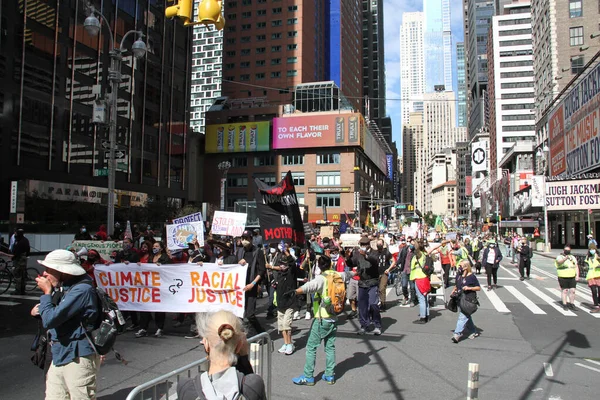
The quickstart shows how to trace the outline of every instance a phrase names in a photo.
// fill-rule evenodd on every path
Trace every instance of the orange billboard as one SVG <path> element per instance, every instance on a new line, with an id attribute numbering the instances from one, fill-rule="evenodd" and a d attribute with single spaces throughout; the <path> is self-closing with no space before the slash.
<path id="1" fill-rule="evenodd" d="M 361 114 L 355 113 L 347 114 L 336 114 L 300 116 L 273 118 L 273 149 L 307 148 L 361 145 L 361 139 L 364 128 L 364 120 Z"/>
<path id="2" fill-rule="evenodd" d="M 550 161 L 551 172 L 551 176 L 556 176 L 561 174 L 566 171 L 565 152 L 565 138 L 564 115 L 564 108 L 562 103 L 553 114 L 550 119 L 549 124 Z"/>

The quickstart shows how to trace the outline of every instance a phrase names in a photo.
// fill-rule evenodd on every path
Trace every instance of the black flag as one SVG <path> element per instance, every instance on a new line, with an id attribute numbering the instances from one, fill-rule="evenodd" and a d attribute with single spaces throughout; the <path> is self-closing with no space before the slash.
<path id="1" fill-rule="evenodd" d="M 254 179 L 255 183 L 255 197 L 262 235 L 264 243 L 278 243 L 282 241 L 289 242 L 302 246 L 305 242 L 304 229 L 294 185 L 290 170 L 278 185 L 274 186 L 269 186 L 257 178 Z"/>

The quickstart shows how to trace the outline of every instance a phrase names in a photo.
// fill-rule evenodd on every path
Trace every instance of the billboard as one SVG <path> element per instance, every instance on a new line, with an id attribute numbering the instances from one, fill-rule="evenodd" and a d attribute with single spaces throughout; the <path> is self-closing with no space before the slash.
<path id="1" fill-rule="evenodd" d="M 551 174 L 555 176 L 563 173 L 569 176 L 581 174 L 596 168 L 600 163 L 600 69 L 600 62 L 587 72 L 558 104 L 550 115 L 549 126 L 550 156 Z"/>
<path id="2" fill-rule="evenodd" d="M 488 171 L 487 162 L 487 141 L 477 141 L 472 144 L 472 149 L 471 160 L 472 170 L 473 172 Z"/>
<path id="3" fill-rule="evenodd" d="M 205 149 L 206 153 L 227 153 L 244 152 L 269 151 L 269 135 L 270 121 L 263 121 L 259 122 L 230 123 L 222 124 L 206 125 L 206 142 Z"/>
<path id="4" fill-rule="evenodd" d="M 600 209 L 600 179 L 588 179 L 589 180 L 554 181 L 546 183 L 546 205 L 548 211 L 581 210 L 595 210 Z"/>
<path id="5" fill-rule="evenodd" d="M 363 117 L 357 113 L 344 114 L 310 115 L 277 118 L 273 118 L 273 149 L 311 148 L 318 147 L 324 147 L 360 145 L 362 134 L 365 129 L 365 125 Z"/>
<path id="6" fill-rule="evenodd" d="M 393 155 L 388 154 L 386 155 L 387 167 L 387 176 L 390 181 L 393 181 L 393 162 L 394 158 Z"/>

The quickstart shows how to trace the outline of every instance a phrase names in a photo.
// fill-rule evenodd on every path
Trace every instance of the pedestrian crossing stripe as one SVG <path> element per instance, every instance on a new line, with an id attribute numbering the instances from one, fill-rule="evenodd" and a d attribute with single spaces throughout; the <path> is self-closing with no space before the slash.
<path id="1" fill-rule="evenodd" d="M 575 306 L 579 308 L 581 310 L 589 314 L 595 318 L 600 318 L 600 315 L 595 313 L 591 313 L 589 309 L 588 308 L 583 306 L 579 301 L 575 300 L 574 302 Z M 561 296 L 561 292 L 557 289 L 551 288 L 546 288 L 549 292 L 553 294 L 557 297 L 562 300 Z"/>
<path id="2" fill-rule="evenodd" d="M 600 369 L 584 364 L 580 363 L 574 363 L 574 365 L 587 369 L 593 371 L 600 373 Z M 595 361 L 590 359 L 585 359 L 585 361 L 596 365 L 600 365 L 600 362 Z"/>
<path id="3" fill-rule="evenodd" d="M 555 300 L 554 300 L 550 297 L 544 293 L 542 291 L 531 285 L 526 283 L 528 287 L 528 289 L 539 297 L 556 310 L 560 313 L 565 316 L 576 316 L 578 315 L 569 310 L 565 310 L 560 306 L 557 305 Z"/>
<path id="4" fill-rule="evenodd" d="M 518 290 L 512 286 L 505 286 L 506 289 L 523 304 L 534 314 L 542 315 L 547 314 L 531 300 L 524 295 Z"/>
<path id="5" fill-rule="evenodd" d="M 510 313 L 510 311 L 494 291 L 484 291 L 485 294 L 496 309 L 499 312 L 506 313 Z"/>

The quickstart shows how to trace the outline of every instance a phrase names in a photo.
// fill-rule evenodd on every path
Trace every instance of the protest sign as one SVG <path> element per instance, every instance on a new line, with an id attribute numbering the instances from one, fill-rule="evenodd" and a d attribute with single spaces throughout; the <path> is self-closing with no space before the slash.
<path id="1" fill-rule="evenodd" d="M 360 234 L 341 234 L 340 237 L 340 241 L 342 242 L 342 246 L 345 248 L 349 248 L 358 247 L 361 236 Z"/>
<path id="2" fill-rule="evenodd" d="M 260 225 L 262 232 L 263 242 L 267 244 L 274 243 L 278 243 L 281 241 L 292 242 L 298 245 L 303 245 L 305 240 L 303 221 L 300 212 L 297 198 L 292 178 L 291 172 L 289 170 L 286 175 L 279 184 L 272 186 L 268 185 L 258 178 L 254 178 L 255 186 L 255 196 Z"/>
<path id="3" fill-rule="evenodd" d="M 183 217 L 177 218 L 173 220 L 173 224 L 179 224 L 195 222 L 203 222 L 202 213 L 200 212 L 196 212 L 198 213 L 191 214 Z"/>
<path id="4" fill-rule="evenodd" d="M 71 247 L 73 247 L 78 251 L 84 247 L 88 250 L 97 250 L 101 257 L 107 260 L 109 259 L 112 252 L 122 250 L 123 246 L 121 241 L 116 242 L 112 241 L 98 241 L 78 240 L 72 242 Z"/>
<path id="5" fill-rule="evenodd" d="M 388 221 L 388 232 L 391 233 L 395 234 L 399 232 L 399 222 L 396 220 L 392 220 Z"/>
<path id="6" fill-rule="evenodd" d="M 193 222 L 189 223 L 167 225 L 166 229 L 167 243 L 167 248 L 170 250 L 179 250 L 188 248 L 188 243 L 192 243 L 197 239 L 200 246 L 204 246 L 204 227 L 203 222 Z"/>
<path id="7" fill-rule="evenodd" d="M 238 265 L 219 265 L 212 263 L 204 263 L 202 267 L 195 264 L 172 264 L 158 266 L 154 264 L 113 264 L 109 266 L 96 265 L 94 273 L 98 286 L 110 296 L 123 311 L 141 311 L 185 313 L 208 312 L 223 310 L 231 311 L 238 317 L 243 317 L 244 305 L 244 288 L 246 280 L 247 267 Z"/>
<path id="8" fill-rule="evenodd" d="M 247 217 L 247 213 L 240 213 L 219 211 L 215 211 L 212 223 L 212 227 L 211 230 L 212 234 L 238 237 L 242 235 L 246 224 Z"/>
<path id="9" fill-rule="evenodd" d="M 333 226 L 321 226 L 320 229 L 320 234 L 321 238 L 328 237 L 328 238 L 332 238 L 333 237 L 333 233 L 334 231 Z"/>
<path id="10" fill-rule="evenodd" d="M 313 230 L 312 226 L 308 223 L 303 223 L 303 225 L 305 236 L 309 236 L 313 234 Z"/>

